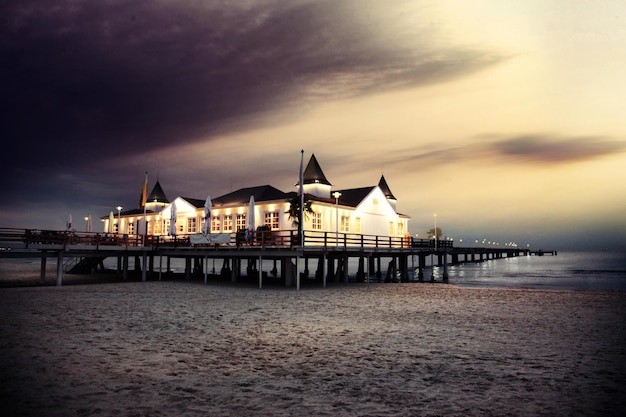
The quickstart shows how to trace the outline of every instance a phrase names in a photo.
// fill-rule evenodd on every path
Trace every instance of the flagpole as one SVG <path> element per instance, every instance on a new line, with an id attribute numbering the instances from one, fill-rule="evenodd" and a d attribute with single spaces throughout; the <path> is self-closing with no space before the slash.
<path id="1" fill-rule="evenodd" d="M 145 174 L 144 187 L 142 191 L 143 216 L 144 218 L 144 232 L 142 236 L 142 246 L 145 246 L 145 238 L 147 233 L 148 227 L 147 229 L 146 214 L 147 192 L 147 190 L 148 172 L 146 170 Z"/>
<path id="2" fill-rule="evenodd" d="M 299 188 L 300 196 L 300 211 L 299 215 L 300 217 L 299 221 L 300 227 L 300 244 L 304 249 L 304 205 L 303 172 L 303 160 L 304 150 L 301 150 L 301 157 L 299 177 L 300 190 Z"/>

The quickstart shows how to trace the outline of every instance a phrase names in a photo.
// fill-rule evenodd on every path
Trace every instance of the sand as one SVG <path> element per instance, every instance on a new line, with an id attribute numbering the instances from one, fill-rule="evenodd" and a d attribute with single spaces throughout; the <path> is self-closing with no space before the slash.
<path id="1" fill-rule="evenodd" d="M 361 284 L 301 290 L 220 285 L 185 280 L 113 283 L 0 289 L 0 394 L 4 415 L 23 416 L 599 416 L 621 415 L 626 405 L 626 293 L 554 291 L 519 289 L 471 289 L 442 284 Z"/>

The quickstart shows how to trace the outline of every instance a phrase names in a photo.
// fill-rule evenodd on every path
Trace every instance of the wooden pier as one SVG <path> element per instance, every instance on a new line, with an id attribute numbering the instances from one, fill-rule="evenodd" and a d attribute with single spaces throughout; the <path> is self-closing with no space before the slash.
<path id="1" fill-rule="evenodd" d="M 46 260 L 52 258 L 57 260 L 56 285 L 62 285 L 63 273 L 89 273 L 100 267 L 106 258 L 116 257 L 118 271 L 125 280 L 129 273 L 129 259 L 134 258 L 135 270 L 141 274 L 142 281 L 160 279 L 165 274 L 171 274 L 171 259 L 184 259 L 186 278 L 203 277 L 205 284 L 211 279 L 224 279 L 234 282 L 253 279 L 261 288 L 268 280 L 299 289 L 303 283 L 325 287 L 328 283 L 369 282 L 407 282 L 413 280 L 409 271 L 416 270 L 415 282 L 435 281 L 434 275 L 424 277 L 429 259 L 441 269 L 440 281 L 448 282 L 448 266 L 466 262 L 476 262 L 536 254 L 527 249 L 512 247 L 454 247 L 452 241 L 442 240 L 388 237 L 340 233 L 307 231 L 303 233 L 304 245 L 299 244 L 300 239 L 296 231 L 278 232 L 258 229 L 252 241 L 246 241 L 241 232 L 231 234 L 227 244 L 192 245 L 190 236 L 163 237 L 118 235 L 4 228 L 0 230 L 0 258 L 41 258 L 40 283 L 45 283 Z M 214 266 L 217 259 L 220 271 L 209 271 L 209 260 Z M 273 267 L 268 271 L 263 269 L 263 261 L 271 261 Z M 357 265 L 356 271 L 350 271 L 350 259 Z M 548 251 L 555 256 L 557 251 Z"/>

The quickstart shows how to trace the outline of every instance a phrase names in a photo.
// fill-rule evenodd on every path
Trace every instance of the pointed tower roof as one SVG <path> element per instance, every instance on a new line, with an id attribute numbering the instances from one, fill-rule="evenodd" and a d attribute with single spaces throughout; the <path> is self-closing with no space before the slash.
<path id="1" fill-rule="evenodd" d="M 166 196 L 158 180 L 157 181 L 147 199 L 147 203 L 148 202 L 170 203 Z"/>
<path id="2" fill-rule="evenodd" d="M 391 191 L 383 175 L 382 174 L 379 182 L 378 185 L 388 200 L 389 199 L 397 200 L 396 198 Z"/>
<path id="3" fill-rule="evenodd" d="M 314 154 L 313 153 L 303 173 L 303 180 L 304 184 L 310 184 L 319 183 L 328 185 L 332 185 L 326 178 Z"/>

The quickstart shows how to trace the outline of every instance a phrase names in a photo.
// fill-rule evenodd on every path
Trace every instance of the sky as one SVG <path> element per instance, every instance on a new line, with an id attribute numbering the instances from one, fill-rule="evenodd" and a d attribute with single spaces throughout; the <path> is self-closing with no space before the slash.
<path id="1" fill-rule="evenodd" d="M 285 191 L 295 191 L 302 148 L 307 162 L 314 153 L 334 189 L 373 186 L 383 174 L 398 201 L 398 211 L 411 217 L 408 231 L 423 237 L 436 220 L 444 235 L 468 243 L 482 240 L 548 249 L 626 249 L 626 126 L 624 119 L 626 88 L 626 3 L 622 1 L 494 0 L 377 0 L 207 1 L 195 0 L 149 1 L 7 0 L 0 5 L 2 156 L 0 227 L 63 229 L 70 212 L 80 232 L 84 216 L 105 217 L 117 206 L 136 208 L 146 171 L 150 190 L 158 178 L 168 198 L 219 196 L 240 188 L 268 184 Z"/>

